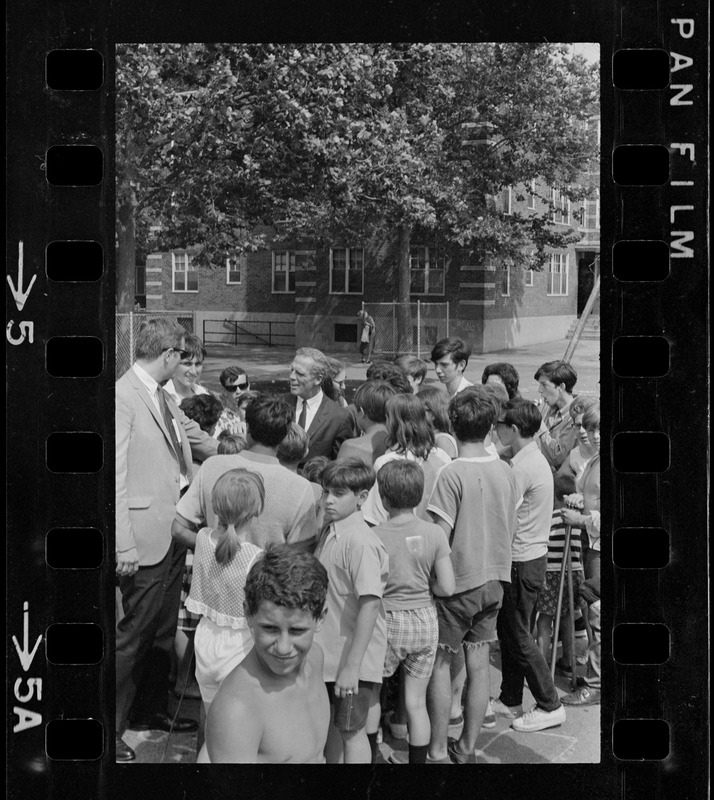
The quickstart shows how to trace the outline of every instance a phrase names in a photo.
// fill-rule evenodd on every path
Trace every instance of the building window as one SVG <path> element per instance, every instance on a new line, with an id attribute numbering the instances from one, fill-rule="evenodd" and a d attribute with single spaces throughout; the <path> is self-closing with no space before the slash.
<path id="1" fill-rule="evenodd" d="M 551 200 L 552 204 L 551 213 L 551 219 L 554 223 L 561 224 L 570 224 L 570 202 L 562 193 L 559 189 L 552 188 L 551 193 Z"/>
<path id="2" fill-rule="evenodd" d="M 198 292 L 198 270 L 196 266 L 191 263 L 190 255 L 183 253 L 172 253 L 172 291 L 176 293 L 181 292 Z"/>
<path id="3" fill-rule="evenodd" d="M 334 326 L 334 339 L 335 343 L 358 343 L 358 325 L 347 323 L 336 323 Z"/>
<path id="4" fill-rule="evenodd" d="M 534 287 L 534 270 L 529 269 L 525 270 L 524 285 L 527 287 Z"/>
<path id="5" fill-rule="evenodd" d="M 418 246 L 410 248 L 411 294 L 444 295 L 445 257 L 439 254 L 436 249 L 425 247 Z"/>
<path id="6" fill-rule="evenodd" d="M 553 296 L 564 296 L 568 294 L 568 267 L 569 257 L 567 253 L 562 253 L 558 254 L 551 254 L 549 266 L 547 294 Z"/>
<path id="7" fill-rule="evenodd" d="M 330 248 L 330 294 L 363 294 L 364 252 L 362 248 Z"/>
<path id="8" fill-rule="evenodd" d="M 272 293 L 295 293 L 295 251 L 273 251 L 272 276 Z"/>
<path id="9" fill-rule="evenodd" d="M 502 190 L 501 195 L 501 202 L 504 214 L 508 215 L 512 215 L 513 211 L 513 198 L 512 187 L 508 186 Z"/>
<path id="10" fill-rule="evenodd" d="M 528 194 L 527 206 L 529 210 L 536 210 L 536 180 L 533 178 L 530 182 Z"/>
<path id="11" fill-rule="evenodd" d="M 226 258 L 226 281 L 227 285 L 241 284 L 242 271 L 245 264 L 245 255 L 231 255 Z"/>
<path id="12" fill-rule="evenodd" d="M 591 231 L 599 230 L 600 226 L 600 204 L 599 200 L 585 200 L 584 227 L 585 229 Z"/>
<path id="13" fill-rule="evenodd" d="M 501 269 L 501 295 L 505 297 L 510 296 L 510 265 L 504 265 Z"/>

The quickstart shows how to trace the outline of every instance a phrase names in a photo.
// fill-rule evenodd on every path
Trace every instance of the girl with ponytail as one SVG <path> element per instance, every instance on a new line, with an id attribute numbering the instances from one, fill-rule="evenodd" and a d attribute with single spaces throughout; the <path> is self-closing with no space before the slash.
<path id="1" fill-rule="evenodd" d="M 265 491 L 262 476 L 244 469 L 233 469 L 223 474 L 216 482 L 212 492 L 212 503 L 219 525 L 214 529 L 204 528 L 198 531 L 193 564 L 193 579 L 186 607 L 201 616 L 195 635 L 196 674 L 203 702 L 202 721 L 223 679 L 245 656 L 254 645 L 243 610 L 245 582 L 250 568 L 264 551 L 247 540 L 252 520 L 263 512 Z"/>

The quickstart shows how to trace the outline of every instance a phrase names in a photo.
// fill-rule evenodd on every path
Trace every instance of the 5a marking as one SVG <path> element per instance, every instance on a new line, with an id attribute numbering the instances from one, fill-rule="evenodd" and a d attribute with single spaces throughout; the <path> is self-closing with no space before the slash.
<path id="1" fill-rule="evenodd" d="M 42 641 L 42 635 L 39 636 L 30 650 L 29 627 L 29 604 L 26 600 L 23 604 L 23 638 L 21 646 L 16 636 L 12 635 L 12 641 L 18 655 L 23 672 L 27 673 L 30 669 L 33 660 Z M 42 701 L 42 679 L 35 677 L 24 678 L 19 676 L 14 683 L 14 696 L 18 703 L 28 703 L 33 700 Z M 18 721 L 13 727 L 13 734 L 40 725 L 42 721 L 42 715 L 38 712 L 20 705 L 14 705 L 12 713 L 18 716 Z M 26 690 L 22 687 L 23 681 L 26 681 Z"/>
<path id="2" fill-rule="evenodd" d="M 17 283 L 15 283 L 10 275 L 6 276 L 17 310 L 22 311 L 29 296 L 38 275 L 33 275 L 25 289 L 24 284 L 24 248 L 23 241 L 18 242 L 18 264 Z M 34 321 L 22 321 L 18 322 L 19 336 L 13 335 L 13 328 L 15 321 L 10 319 L 6 327 L 6 337 L 9 343 L 16 346 L 21 344 L 27 340 L 31 345 L 34 341 Z"/>

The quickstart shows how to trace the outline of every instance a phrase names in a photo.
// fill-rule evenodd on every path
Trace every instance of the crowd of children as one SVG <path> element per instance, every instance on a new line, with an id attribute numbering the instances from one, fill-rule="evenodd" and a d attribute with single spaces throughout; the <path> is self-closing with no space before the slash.
<path id="1" fill-rule="evenodd" d="M 195 674 L 206 715 L 199 740 L 199 762 L 280 762 L 375 763 L 380 729 L 408 737 L 408 758 L 395 750 L 394 763 L 476 763 L 483 757 L 478 747 L 481 729 L 495 725 L 495 714 L 511 718 L 513 730 L 527 733 L 559 725 L 565 720 L 565 706 L 599 703 L 600 679 L 599 622 L 599 402 L 572 394 L 578 375 L 568 362 L 547 362 L 534 371 L 541 400 L 538 404 L 520 397 L 516 368 L 506 363 L 487 365 L 477 386 L 463 378 L 471 350 L 464 341 L 451 338 L 437 343 L 431 355 L 439 383 L 427 384 L 428 363 L 413 356 L 374 363 L 347 405 L 343 365 L 324 357 L 321 390 L 349 411 L 355 436 L 342 442 L 335 461 L 321 455 L 306 462 L 310 438 L 285 402 L 252 392 L 243 369 L 230 368 L 221 375 L 225 407 L 209 409 L 200 392 L 181 394 L 182 410 L 219 439 L 218 454 L 205 461 L 178 506 L 174 537 L 193 549 L 192 577 L 184 608 L 195 615 Z M 588 651 L 577 662 L 566 635 L 561 659 L 555 664 L 554 624 L 580 611 L 588 624 Z M 572 664 L 585 668 L 576 690 L 563 697 L 555 689 L 551 665 L 572 676 Z M 491 697 L 489 683 L 490 653 L 499 641 L 503 681 L 499 697 Z M 563 560 L 567 527 L 574 602 L 570 609 Z M 534 709 L 521 708 L 525 683 L 537 701 Z"/>

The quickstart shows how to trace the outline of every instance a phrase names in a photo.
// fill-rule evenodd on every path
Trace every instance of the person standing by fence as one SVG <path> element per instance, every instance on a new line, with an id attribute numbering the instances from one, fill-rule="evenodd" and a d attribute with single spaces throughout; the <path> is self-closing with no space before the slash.
<path id="1" fill-rule="evenodd" d="M 360 351 L 362 363 L 370 363 L 376 332 L 376 328 L 374 320 L 365 309 L 361 309 L 356 316 L 361 320 L 362 328 L 360 335 Z"/>

